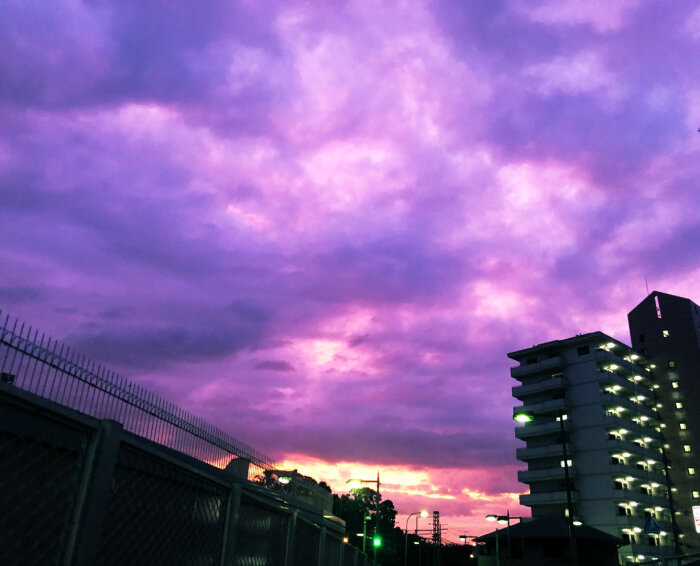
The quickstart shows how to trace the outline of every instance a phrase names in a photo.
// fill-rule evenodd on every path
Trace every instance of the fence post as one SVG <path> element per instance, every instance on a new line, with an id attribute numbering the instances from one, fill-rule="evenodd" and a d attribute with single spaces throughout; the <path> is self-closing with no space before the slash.
<path id="1" fill-rule="evenodd" d="M 298 510 L 295 509 L 290 512 L 287 533 L 287 537 L 285 553 L 285 559 L 284 566 L 294 566 L 294 555 L 295 549 L 296 527 Z"/>
<path id="2" fill-rule="evenodd" d="M 324 561 L 326 532 L 327 528 L 323 525 L 320 530 L 319 543 L 319 549 L 318 566 L 326 566 Z"/>
<path id="3" fill-rule="evenodd" d="M 108 501 L 111 491 L 112 476 L 116 462 L 123 426 L 116 421 L 102 420 L 90 443 L 83 466 L 79 490 L 69 532 L 64 561 L 64 566 L 90 566 L 97 563 L 102 527 Z"/>
<path id="4" fill-rule="evenodd" d="M 226 520 L 224 530 L 224 538 L 220 564 L 223 566 L 228 566 L 232 564 L 234 559 L 236 550 L 235 545 L 236 536 L 240 515 L 240 509 L 242 489 L 240 483 L 233 483 L 229 494 L 226 513 Z"/>

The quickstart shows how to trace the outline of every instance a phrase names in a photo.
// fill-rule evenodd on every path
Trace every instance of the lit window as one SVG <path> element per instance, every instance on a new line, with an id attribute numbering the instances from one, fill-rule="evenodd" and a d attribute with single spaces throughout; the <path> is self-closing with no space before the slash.
<path id="1" fill-rule="evenodd" d="M 695 499 L 699 499 L 700 497 L 700 491 L 692 491 L 692 498 Z"/>
<path id="2" fill-rule="evenodd" d="M 695 468 L 693 467 L 689 467 L 688 469 L 687 467 L 688 475 L 694 476 L 695 474 Z"/>
<path id="3" fill-rule="evenodd" d="M 563 469 L 566 466 L 571 467 L 572 465 L 572 460 L 567 458 L 566 465 L 564 460 L 562 460 L 560 461 L 560 465 Z"/>
<path id="4" fill-rule="evenodd" d="M 672 360 L 668 362 L 668 367 L 671 368 L 675 368 L 675 361 Z"/>
<path id="5" fill-rule="evenodd" d="M 677 389 L 679 387 L 678 382 L 674 381 L 673 383 L 672 381 L 672 388 Z"/>
<path id="6" fill-rule="evenodd" d="M 669 337 L 669 331 L 665 329 L 663 330 L 662 331 L 662 336 L 665 337 Z"/>
<path id="7" fill-rule="evenodd" d="M 686 444 L 687 445 L 683 445 L 683 451 L 686 452 L 691 452 L 691 446 Z"/>
<path id="8" fill-rule="evenodd" d="M 686 430 L 687 428 L 687 424 L 683 422 L 682 421 L 679 425 L 680 430 Z"/>
<path id="9" fill-rule="evenodd" d="M 675 403 L 676 409 L 682 409 L 683 407 L 683 403 L 681 402 L 677 402 Z"/>

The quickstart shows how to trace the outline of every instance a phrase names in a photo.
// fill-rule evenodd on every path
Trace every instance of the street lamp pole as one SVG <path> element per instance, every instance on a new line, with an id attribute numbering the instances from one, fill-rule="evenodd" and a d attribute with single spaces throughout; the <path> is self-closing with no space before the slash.
<path id="1" fill-rule="evenodd" d="M 509 510 L 507 510 L 507 515 L 502 515 L 488 514 L 485 518 L 489 521 L 494 521 L 498 524 L 506 524 L 508 528 L 507 531 L 507 536 L 508 554 L 509 564 L 512 564 L 510 529 L 510 519 L 517 519 L 522 522 L 522 520 L 528 517 L 516 516 L 510 516 Z M 497 535 L 496 540 L 496 545 L 497 553 L 498 555 L 499 541 L 499 529 L 496 528 Z M 500 561 L 497 555 L 497 563 L 500 564 Z"/>
<path id="2" fill-rule="evenodd" d="M 471 554 L 468 549 L 466 549 L 468 542 L 468 538 L 476 538 L 478 537 L 467 535 L 466 533 L 464 534 L 459 536 L 459 540 L 463 542 L 464 542 L 466 552 L 465 561 L 465 565 L 468 565 L 469 563 L 470 558 L 474 558 Z"/>
<path id="3" fill-rule="evenodd" d="M 570 550 L 572 566 L 579 566 L 577 546 L 574 527 L 574 517 L 570 477 L 568 459 L 568 455 L 566 446 L 567 442 L 566 432 L 564 424 L 564 413 L 561 408 L 555 413 L 541 413 L 547 416 L 558 415 L 559 420 L 562 444 L 562 451 L 564 467 L 566 490 L 568 518 L 568 526 Z M 524 424 L 532 421 L 534 417 L 526 412 L 522 412 L 514 415 L 514 420 Z"/>
<path id="4" fill-rule="evenodd" d="M 357 489 L 364 483 L 376 483 L 377 489 L 377 493 L 375 517 L 375 523 L 373 527 L 374 533 L 373 539 L 374 557 L 376 561 L 376 558 L 378 546 L 378 541 L 376 540 L 378 528 L 379 516 L 380 494 L 380 471 L 377 470 L 377 480 L 349 479 L 345 483 L 352 489 Z M 366 546 L 365 541 L 367 537 L 363 536 L 363 553 L 365 552 Z"/>
<path id="5" fill-rule="evenodd" d="M 404 566 L 408 565 L 407 564 L 407 552 L 408 544 L 407 546 L 408 534 L 408 524 L 411 517 L 416 516 L 416 526 L 417 524 L 418 516 L 425 517 L 428 515 L 427 511 L 423 510 L 422 511 L 416 512 L 409 514 L 406 521 L 405 538 Z M 417 525 L 416 530 L 417 532 Z"/>
<path id="6" fill-rule="evenodd" d="M 367 531 L 366 533 L 367 522 L 369 519 L 369 517 L 363 513 L 363 554 L 366 554 L 366 539 Z"/>
<path id="7" fill-rule="evenodd" d="M 564 424 L 564 413 L 560 408 L 559 413 L 560 430 L 562 437 L 562 441 L 564 464 L 567 501 L 568 515 L 568 522 L 570 549 L 573 566 L 578 566 L 578 554 L 574 528 L 574 518 L 570 478 L 569 472 L 568 457 L 566 446 L 566 438 Z"/>

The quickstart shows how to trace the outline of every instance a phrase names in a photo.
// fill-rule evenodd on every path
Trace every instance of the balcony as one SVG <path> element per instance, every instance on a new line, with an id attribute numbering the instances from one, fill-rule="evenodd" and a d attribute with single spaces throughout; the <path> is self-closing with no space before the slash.
<path id="1" fill-rule="evenodd" d="M 629 419 L 608 415 L 607 414 L 604 418 L 606 429 L 610 430 L 623 428 L 640 436 L 646 436 L 661 442 L 661 433 L 651 426 L 647 424 L 643 425 L 634 422 Z M 647 423 L 657 422 L 650 419 Z"/>
<path id="2" fill-rule="evenodd" d="M 646 459 L 646 458 L 650 457 L 657 460 L 661 457 L 658 450 L 651 449 L 643 447 L 635 443 L 622 440 L 612 439 L 607 439 L 605 446 L 610 453 L 619 452 L 627 452 Z"/>
<path id="3" fill-rule="evenodd" d="M 599 379 L 600 383 L 604 385 L 617 385 L 624 389 L 627 394 L 643 394 L 648 395 L 650 390 L 648 384 L 636 381 L 630 378 L 622 376 L 616 373 L 604 370 L 600 370 L 601 375 Z"/>
<path id="4" fill-rule="evenodd" d="M 661 495 L 648 495 L 643 493 L 636 489 L 623 490 L 617 489 L 612 490 L 614 500 L 621 502 L 634 501 L 638 503 L 640 508 L 659 506 L 664 507 L 668 507 L 668 499 Z M 633 483 L 641 483 L 636 481 Z"/>
<path id="5" fill-rule="evenodd" d="M 526 462 L 530 460 L 549 458 L 558 458 L 563 459 L 563 444 L 550 444 L 549 445 L 529 448 L 528 447 L 516 449 L 516 457 L 518 460 Z M 573 451 L 573 445 L 567 442 L 566 446 L 567 456 L 571 458 Z"/>
<path id="6" fill-rule="evenodd" d="M 513 397 L 522 400 L 522 398 L 530 395 L 553 390 L 563 390 L 566 386 L 566 379 L 562 376 L 558 377 L 555 377 L 535 383 L 512 387 L 512 393 Z"/>
<path id="7" fill-rule="evenodd" d="M 513 412 L 514 416 L 519 413 L 527 413 L 533 415 L 555 415 L 559 413 L 559 410 L 566 414 L 568 407 L 568 402 L 563 397 L 558 399 L 553 399 L 536 403 L 524 403 L 522 406 L 514 407 Z"/>
<path id="8" fill-rule="evenodd" d="M 610 393 L 602 393 L 600 397 L 601 403 L 605 406 L 620 406 L 630 411 L 636 415 L 646 416 L 651 419 L 658 420 L 658 414 L 651 408 L 643 404 L 633 401 L 627 397 L 622 396 Z M 646 396 L 650 397 L 650 393 Z"/>
<path id="9" fill-rule="evenodd" d="M 561 424 L 557 421 L 540 424 L 528 424 L 515 428 L 515 437 L 524 440 L 536 437 L 561 434 Z M 565 432 L 569 432 L 570 428 L 570 424 L 568 420 L 564 420 L 564 426 Z"/>
<path id="10" fill-rule="evenodd" d="M 560 355 L 555 357 L 546 359 L 534 364 L 530 364 L 522 365 L 511 368 L 511 376 L 516 379 L 520 380 L 523 376 L 547 372 L 563 368 L 565 365 L 565 361 Z"/>
<path id="11" fill-rule="evenodd" d="M 655 546 L 644 544 L 636 543 L 631 546 L 627 545 L 620 548 L 620 555 L 624 557 L 629 555 L 634 556 L 642 555 L 645 556 L 646 564 L 650 564 L 651 559 L 669 557 L 676 555 L 672 543 L 673 538 L 670 534 L 662 538 L 662 546 Z M 645 540 L 640 537 L 647 537 L 644 532 L 637 534 L 639 540 Z M 661 562 L 655 562 L 660 565 L 667 563 L 665 561 Z"/>
<path id="12" fill-rule="evenodd" d="M 640 484 L 647 483 L 657 483 L 661 486 L 665 487 L 666 483 L 666 478 L 662 473 L 655 471 L 649 471 L 630 464 L 625 465 L 619 464 L 613 464 L 610 468 L 611 473 L 614 477 L 621 476 L 630 476 L 636 478 L 636 483 Z"/>
<path id="13" fill-rule="evenodd" d="M 558 467 L 539 470 L 524 470 L 518 471 L 518 481 L 526 484 L 530 484 L 542 481 L 559 480 L 565 480 L 565 468 L 560 466 Z M 570 478 L 575 477 L 575 467 L 569 467 L 569 474 Z"/>
<path id="14" fill-rule="evenodd" d="M 562 504 L 566 505 L 567 501 L 567 491 L 555 491 L 553 492 L 530 494 L 523 494 L 519 497 L 521 505 L 528 506 L 554 504 Z M 571 490 L 572 501 L 574 502 L 578 501 L 579 497 L 577 490 Z"/>
<path id="15" fill-rule="evenodd" d="M 647 519 L 643 516 L 629 516 L 617 515 L 615 523 L 619 528 L 628 528 L 633 529 L 636 527 L 642 530 L 642 532 L 637 534 L 644 534 L 643 530 Z M 674 531 L 671 523 L 667 521 L 656 519 L 661 530 L 670 534 Z M 643 511 L 639 512 L 643 515 Z"/>
<path id="16" fill-rule="evenodd" d="M 626 376 L 628 375 L 641 375 L 644 379 L 639 383 L 644 383 L 649 384 L 650 380 L 650 375 L 643 366 L 641 366 L 618 355 L 616 353 L 603 350 L 596 350 L 594 357 L 597 362 L 599 367 L 604 368 L 612 364 L 619 366 L 615 371 L 620 372 Z"/>

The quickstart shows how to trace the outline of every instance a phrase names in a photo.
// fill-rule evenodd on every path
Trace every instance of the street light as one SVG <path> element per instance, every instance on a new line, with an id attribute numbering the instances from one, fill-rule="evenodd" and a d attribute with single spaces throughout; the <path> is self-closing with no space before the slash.
<path id="1" fill-rule="evenodd" d="M 467 544 L 467 539 L 470 538 L 476 538 L 478 537 L 467 535 L 466 533 L 462 535 L 459 535 L 459 540 L 464 543 L 466 549 L 468 542 Z M 472 553 L 468 553 L 467 555 L 467 559 L 466 563 L 468 564 L 469 560 L 474 558 L 474 554 Z"/>
<path id="2" fill-rule="evenodd" d="M 508 509 L 507 514 L 503 515 L 489 514 L 485 516 L 487 521 L 496 522 L 502 525 L 507 525 L 508 528 L 507 533 L 507 540 L 509 564 L 512 564 L 510 529 L 510 519 L 517 519 L 521 521 L 527 517 L 511 516 Z M 497 564 L 500 564 L 499 549 L 499 538 L 498 529 L 497 527 L 496 545 Z"/>
<path id="3" fill-rule="evenodd" d="M 368 480 L 353 478 L 347 480 L 346 484 L 351 490 L 361 488 L 363 483 L 375 483 L 377 487 L 376 516 L 375 514 L 376 519 L 374 527 L 374 535 L 375 543 L 373 546 L 375 560 L 377 553 L 377 548 L 381 545 L 381 541 L 377 546 L 376 540 L 382 541 L 381 539 L 377 539 L 378 533 L 379 510 L 380 496 L 380 479 L 379 470 L 377 471 L 377 480 Z M 366 536 L 363 539 L 363 554 L 366 549 Z M 366 516 L 364 522 L 366 535 L 366 523 L 367 518 Z"/>
<path id="4" fill-rule="evenodd" d="M 498 527 L 496 529 L 496 543 L 495 547 L 496 561 L 496 566 L 500 566 L 500 552 L 499 545 L 500 535 Z M 490 514 L 485 517 L 487 521 L 498 521 L 498 516 L 496 515 Z"/>
<path id="5" fill-rule="evenodd" d="M 362 547 L 363 554 L 367 553 L 366 552 L 366 529 L 367 521 L 371 519 L 371 517 L 367 515 L 363 515 L 363 533 L 361 534 L 358 533 L 359 536 L 362 536 L 363 540 Z"/>
<path id="6" fill-rule="evenodd" d="M 416 516 L 424 517 L 424 518 L 428 516 L 428 512 L 425 510 L 420 510 L 422 511 L 412 513 L 408 515 L 406 522 L 405 537 L 405 543 L 404 562 L 404 566 L 406 566 L 407 562 L 407 551 L 408 545 L 407 547 L 408 531 L 408 523 L 411 517 Z M 417 517 L 416 520 L 417 523 Z"/>
<path id="7" fill-rule="evenodd" d="M 578 566 L 578 554 L 574 529 L 574 517 L 569 470 L 568 456 L 566 447 L 567 439 L 564 424 L 564 412 L 560 409 L 555 413 L 542 413 L 543 416 L 548 416 L 557 415 L 560 424 L 560 428 L 562 439 L 562 448 L 565 477 L 567 501 L 569 537 L 571 557 L 573 566 Z M 518 422 L 524 424 L 531 422 L 534 418 L 532 414 L 523 411 L 515 414 L 513 418 Z"/>

